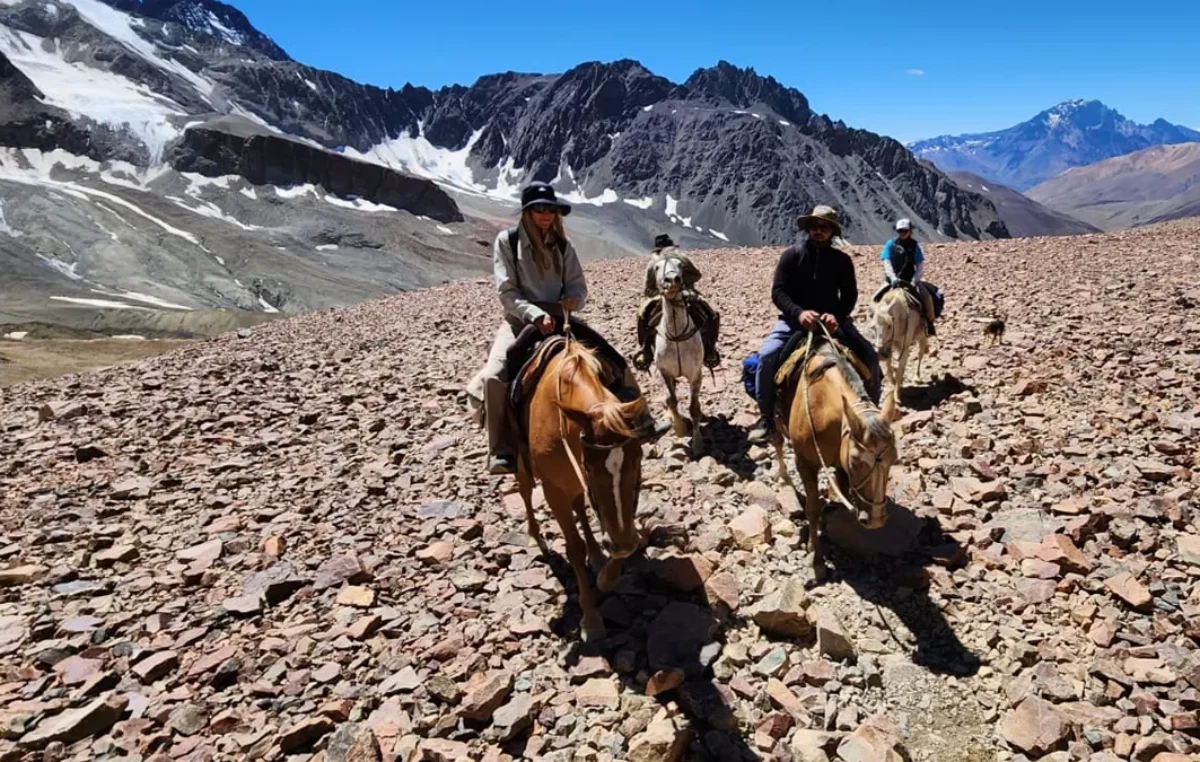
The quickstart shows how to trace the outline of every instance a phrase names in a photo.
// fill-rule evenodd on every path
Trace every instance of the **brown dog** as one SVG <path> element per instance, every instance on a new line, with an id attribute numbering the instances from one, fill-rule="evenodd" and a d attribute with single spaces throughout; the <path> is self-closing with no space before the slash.
<path id="1" fill-rule="evenodd" d="M 990 321 L 984 328 L 984 335 L 990 339 L 990 346 L 998 342 L 1003 344 L 1003 337 L 1006 325 L 1004 319 L 997 318 Z"/>

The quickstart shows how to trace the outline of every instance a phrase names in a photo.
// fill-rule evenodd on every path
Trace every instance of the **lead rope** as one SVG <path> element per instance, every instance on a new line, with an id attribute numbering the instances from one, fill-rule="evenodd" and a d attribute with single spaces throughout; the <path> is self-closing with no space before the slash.
<path id="1" fill-rule="evenodd" d="M 561 375 L 561 362 L 556 375 L 556 395 L 559 409 L 558 413 L 559 421 L 560 437 L 569 460 L 582 488 L 585 508 L 594 509 L 590 497 L 590 489 L 580 464 L 571 446 L 566 437 L 565 424 L 565 415 L 562 410 Z M 564 354 L 568 351 L 572 340 L 570 325 L 570 313 L 564 306 L 563 310 L 564 318 L 564 331 L 567 343 L 567 349 Z"/>
<path id="2" fill-rule="evenodd" d="M 838 483 L 835 469 L 826 463 L 821 450 L 820 444 L 817 440 L 808 391 L 809 384 L 807 366 L 812 353 L 815 331 L 809 331 L 808 337 L 806 341 L 804 357 L 801 365 L 802 391 L 805 409 L 810 433 L 821 467 L 818 476 L 819 483 L 823 483 L 826 493 L 832 493 L 842 505 L 850 511 L 852 516 L 858 517 L 857 509 L 842 492 Z M 818 321 L 822 331 L 835 350 L 838 351 L 832 336 L 825 325 Z M 845 431 L 843 423 L 843 436 Z"/>

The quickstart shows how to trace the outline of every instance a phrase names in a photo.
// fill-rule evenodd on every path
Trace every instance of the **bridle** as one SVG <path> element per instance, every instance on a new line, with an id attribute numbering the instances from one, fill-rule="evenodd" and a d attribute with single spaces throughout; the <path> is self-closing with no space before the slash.
<path id="1" fill-rule="evenodd" d="M 852 515 L 857 515 L 858 508 L 845 496 L 839 485 L 835 470 L 825 462 L 820 445 L 816 440 L 815 428 L 808 391 L 809 384 L 807 370 L 807 366 L 812 354 L 815 332 L 810 330 L 806 343 L 803 362 L 801 366 L 802 390 L 809 428 L 821 467 L 821 473 L 826 475 L 830 490 L 840 503 L 850 511 Z M 859 440 L 853 434 L 843 420 L 841 434 L 842 439 L 848 439 L 858 446 L 859 450 L 869 453 L 871 457 L 871 464 L 865 476 L 856 484 L 852 483 L 847 472 L 847 485 L 851 494 L 870 511 L 877 511 L 886 505 L 888 500 L 886 493 L 878 500 L 868 500 L 862 493 L 862 489 L 874 474 L 883 456 L 895 447 L 894 441 L 880 451 L 871 451 Z M 832 347 L 834 340 L 824 323 L 817 322 Z M 866 404 L 860 400 L 855 407 Z"/>

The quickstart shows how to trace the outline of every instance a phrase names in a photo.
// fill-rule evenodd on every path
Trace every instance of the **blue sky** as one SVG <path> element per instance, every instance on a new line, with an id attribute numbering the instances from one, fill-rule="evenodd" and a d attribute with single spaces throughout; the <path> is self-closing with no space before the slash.
<path id="1" fill-rule="evenodd" d="M 1200 1 L 1184 0 L 1135 4 L 1110 0 L 1002 0 L 976 5 L 936 0 L 917 4 L 882 0 L 845 0 L 841 3 L 781 2 L 570 2 L 522 4 L 518 2 L 364 0 L 334 4 L 325 0 L 230 0 L 299 61 L 379 86 L 471 84 L 479 75 L 501 71 L 560 72 L 584 61 L 638 60 L 655 73 L 680 83 L 694 70 L 724 60 L 751 67 L 805 93 L 814 109 L 855 126 L 904 140 L 1005 128 L 1068 98 L 1098 98 L 1139 123 L 1161 118 L 1200 129 Z"/>

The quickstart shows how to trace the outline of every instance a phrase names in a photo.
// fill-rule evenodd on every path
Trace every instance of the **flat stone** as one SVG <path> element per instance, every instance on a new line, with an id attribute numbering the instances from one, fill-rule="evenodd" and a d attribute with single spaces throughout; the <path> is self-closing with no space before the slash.
<path id="1" fill-rule="evenodd" d="M 620 705 L 620 693 L 614 680 L 603 678 L 592 678 L 575 689 L 575 699 L 578 706 L 583 707 L 601 707 L 616 710 Z"/>
<path id="2" fill-rule="evenodd" d="M 205 729 L 208 723 L 207 714 L 203 707 L 192 703 L 183 703 L 176 707 L 171 713 L 168 720 L 168 727 L 183 736 L 195 736 Z"/>
<path id="3" fill-rule="evenodd" d="M 908 753 L 900 754 L 897 749 L 902 748 L 903 736 L 899 728 L 891 721 L 880 715 L 876 715 L 864 722 L 851 734 L 840 741 L 837 748 L 838 757 L 845 762 L 881 762 L 909 758 Z"/>
<path id="4" fill-rule="evenodd" d="M 375 591 L 365 587 L 352 585 L 341 589 L 337 595 L 336 602 L 341 605 L 363 608 L 368 608 L 374 604 L 375 598 Z"/>
<path id="5" fill-rule="evenodd" d="M 1176 538 L 1176 550 L 1179 560 L 1187 564 L 1195 566 L 1200 566 L 1200 535 L 1188 534 L 1181 533 Z"/>
<path id="6" fill-rule="evenodd" d="M 808 595 L 802 582 L 795 580 L 788 580 L 782 588 L 767 595 L 752 609 L 752 617 L 762 630 L 773 635 L 790 638 L 810 638 L 813 633 L 813 626 L 807 614 Z"/>
<path id="7" fill-rule="evenodd" d="M 152 654 L 134 665 L 132 670 L 143 683 L 153 683 L 179 667 L 179 655 L 173 651 L 163 651 Z"/>
<path id="8" fill-rule="evenodd" d="M 79 709 L 69 710 L 41 721 L 33 731 L 21 737 L 20 744 L 25 747 L 37 749 L 56 741 L 69 744 L 106 732 L 119 720 L 128 703 L 128 699 L 121 695 L 111 695 L 107 697 L 98 698 Z"/>
<path id="9" fill-rule="evenodd" d="M 513 684 L 513 677 L 510 672 L 503 670 L 495 670 L 480 677 L 478 685 L 471 686 L 458 709 L 458 715 L 464 718 L 481 721 L 490 720 L 494 711 L 502 705 L 510 694 Z"/>
<path id="10" fill-rule="evenodd" d="M 139 552 L 136 547 L 129 545 L 117 545 L 99 552 L 93 556 L 93 563 L 99 568 L 110 568 L 119 563 L 129 563 L 135 560 L 139 557 Z"/>
<path id="11" fill-rule="evenodd" d="M 1038 557 L 1044 561 L 1056 564 L 1070 572 L 1086 575 L 1092 571 L 1095 565 L 1087 556 L 1082 553 L 1069 536 L 1062 534 L 1053 534 L 1044 538 L 1037 549 Z"/>
<path id="12" fill-rule="evenodd" d="M 1135 609 L 1149 611 L 1153 605 L 1153 599 L 1149 591 L 1128 572 L 1123 572 L 1105 580 L 1105 586 L 1115 595 Z"/>
<path id="13" fill-rule="evenodd" d="M 205 543 L 182 550 L 176 553 L 177 560 L 186 563 L 192 563 L 211 564 L 220 558 L 224 546 L 221 539 L 213 539 Z"/>
<path id="14" fill-rule="evenodd" d="M 8 569 L 0 569 L 0 588 L 7 587 L 16 587 L 31 584 L 41 579 L 48 571 L 47 567 L 36 565 L 27 565 Z"/>
<path id="15" fill-rule="evenodd" d="M 1052 704 L 1035 696 L 1029 696 L 1005 716 L 1000 728 L 1001 734 L 1008 743 L 1026 753 L 1040 756 L 1049 753 L 1065 742 L 1070 732 L 1070 727 L 1063 717 Z"/>
<path id="16" fill-rule="evenodd" d="M 411 692 L 423 683 L 413 666 L 406 666 L 385 680 L 379 687 L 379 692 L 385 696 L 403 692 Z"/>
<path id="17" fill-rule="evenodd" d="M 492 726 L 498 742 L 505 743 L 531 727 L 540 708 L 531 696 L 527 693 L 521 693 L 516 695 L 507 703 L 495 710 L 492 717 Z"/>
<path id="18" fill-rule="evenodd" d="M 433 543 L 428 546 L 417 551 L 416 558 L 424 564 L 428 566 L 440 566 L 448 563 L 453 559 L 454 543 L 447 541 L 439 541 Z"/>
<path id="19" fill-rule="evenodd" d="M 229 597 L 222 601 L 221 606 L 224 610 L 232 614 L 240 616 L 250 616 L 260 614 L 263 608 L 263 601 L 261 596 L 257 594 L 251 595 L 244 595 Z"/>
<path id="20" fill-rule="evenodd" d="M 629 762 L 679 762 L 692 739 L 693 733 L 689 727 L 680 727 L 669 719 L 654 720 L 643 732 L 633 737 L 629 742 Z"/>
<path id="21" fill-rule="evenodd" d="M 808 615 L 816 630 L 818 649 L 821 654 L 829 658 L 840 661 L 852 661 L 856 659 L 857 655 L 854 643 L 847 634 L 841 622 L 833 611 L 819 606 L 812 606 L 808 611 Z"/>
<path id="22" fill-rule="evenodd" d="M 290 597 L 293 593 L 307 585 L 308 581 L 297 573 L 296 569 L 292 564 L 285 562 L 279 562 L 263 571 L 252 574 L 247 577 L 243 585 L 243 595 L 260 595 L 269 605 L 275 605 Z"/>
<path id="23" fill-rule="evenodd" d="M 744 550 L 752 550 L 761 545 L 768 544 L 771 540 L 771 526 L 766 511 L 758 505 L 752 505 L 730 523 L 729 528 L 734 541 L 738 547 Z"/>
<path id="24" fill-rule="evenodd" d="M 705 597 L 711 607 L 723 608 L 729 612 L 736 612 L 740 605 L 740 584 L 736 576 L 728 572 L 719 572 L 710 576 L 704 584 Z"/>
<path id="25" fill-rule="evenodd" d="M 281 733 L 278 739 L 278 745 L 281 751 L 286 754 L 311 745 L 334 729 L 334 722 L 326 717 L 318 716 L 306 719 L 288 728 Z"/>
<path id="26" fill-rule="evenodd" d="M 349 555 L 340 555 L 329 558 L 318 568 L 313 583 L 314 589 L 318 591 L 340 586 L 344 584 L 357 584 L 370 581 L 373 577 L 365 569 L 357 556 Z"/>
<path id="27" fill-rule="evenodd" d="M 338 727 L 328 740 L 325 751 L 326 762 L 379 762 L 383 759 L 381 747 L 372 729 L 366 724 L 347 723 Z"/>

